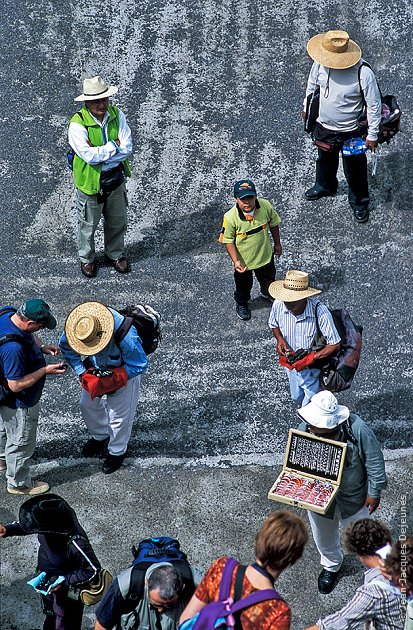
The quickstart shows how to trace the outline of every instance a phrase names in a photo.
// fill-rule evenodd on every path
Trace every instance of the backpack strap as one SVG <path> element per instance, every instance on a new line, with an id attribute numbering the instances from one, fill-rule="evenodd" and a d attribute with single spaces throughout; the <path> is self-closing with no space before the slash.
<path id="1" fill-rule="evenodd" d="M 241 600 L 242 596 L 243 582 L 247 567 L 246 565 L 239 565 L 237 569 L 236 574 L 234 588 L 234 602 Z M 242 627 L 240 617 L 240 612 L 234 616 L 235 620 L 235 630 L 242 630 Z"/>
<path id="2" fill-rule="evenodd" d="M 22 336 L 16 333 L 6 333 L 8 334 L 1 335 L 0 338 L 0 346 L 4 345 L 7 343 L 11 342 L 15 342 L 19 343 L 24 346 L 27 343 L 25 339 L 22 338 Z"/>
<path id="3" fill-rule="evenodd" d="M 122 341 L 129 331 L 133 324 L 133 319 L 132 317 L 124 316 L 124 318 L 122 322 L 119 327 L 115 330 L 114 337 L 115 343 L 119 346 L 120 342 Z"/>
<path id="4" fill-rule="evenodd" d="M 356 446 L 358 446 L 358 441 L 353 431 L 352 427 L 350 423 L 350 418 L 349 416 L 341 425 L 345 439 L 350 442 Z"/>
<path id="5" fill-rule="evenodd" d="M 224 601 L 229 597 L 232 577 L 235 569 L 239 564 L 237 560 L 230 556 L 227 560 L 222 573 L 219 592 L 219 601 Z"/>
<path id="6" fill-rule="evenodd" d="M 280 594 L 274 589 L 264 589 L 262 590 L 256 591 L 244 598 L 235 603 L 231 608 L 231 611 L 233 614 L 237 612 L 245 609 L 264 601 L 275 599 L 282 601 L 284 601 Z"/>

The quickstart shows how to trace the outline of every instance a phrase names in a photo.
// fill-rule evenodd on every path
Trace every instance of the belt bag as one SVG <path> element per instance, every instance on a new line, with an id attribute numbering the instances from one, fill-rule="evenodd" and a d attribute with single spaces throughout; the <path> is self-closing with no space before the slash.
<path id="1" fill-rule="evenodd" d="M 110 375 L 106 376 L 98 376 L 94 375 L 95 369 L 90 369 L 83 373 L 81 383 L 82 387 L 89 393 L 92 399 L 106 395 L 112 394 L 121 388 L 126 386 L 128 380 L 127 371 L 122 367 L 117 368 L 110 368 Z"/>
<path id="2" fill-rule="evenodd" d="M 79 597 L 83 604 L 87 606 L 91 606 L 100 602 L 112 581 L 112 575 L 108 570 L 103 568 L 99 569 L 96 568 L 90 559 L 76 542 L 72 538 L 69 542 L 73 544 L 86 560 L 90 566 L 94 569 L 95 573 L 89 582 L 85 583 L 79 589 Z"/>
<path id="3" fill-rule="evenodd" d="M 105 193 L 111 192 L 117 188 L 123 183 L 125 179 L 122 164 L 117 167 L 106 171 L 102 171 L 100 178 L 100 184 L 101 190 Z"/>

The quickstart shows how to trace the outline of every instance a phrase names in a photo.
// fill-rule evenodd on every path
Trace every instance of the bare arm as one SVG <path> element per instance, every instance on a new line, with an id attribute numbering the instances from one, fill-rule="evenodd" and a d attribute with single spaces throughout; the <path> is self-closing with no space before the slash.
<path id="1" fill-rule="evenodd" d="M 281 256 L 282 252 L 282 247 L 280 239 L 280 234 L 279 227 L 278 225 L 271 228 L 270 229 L 271 234 L 274 242 L 274 252 L 277 256 Z"/>
<path id="2" fill-rule="evenodd" d="M 94 628 L 94 630 L 111 630 L 105 628 L 100 624 L 98 620 L 96 620 Z"/>
<path id="3" fill-rule="evenodd" d="M 284 356 L 286 355 L 286 351 L 291 351 L 292 350 L 283 337 L 280 329 L 278 328 L 272 328 L 271 331 L 272 329 L 273 334 L 277 341 L 277 351 L 279 355 L 283 355 Z"/>
<path id="4" fill-rule="evenodd" d="M 238 259 L 237 249 L 233 243 L 225 243 L 225 246 L 226 250 L 234 265 L 235 270 L 239 272 L 240 273 L 244 273 L 242 272 L 246 271 L 246 267 L 243 266 Z"/>
<path id="5" fill-rule="evenodd" d="M 186 607 L 182 613 L 180 619 L 180 624 L 182 624 L 185 620 L 190 619 L 207 605 L 197 598 L 194 594 Z M 100 628 L 95 628 L 95 630 L 100 630 Z"/>
<path id="6" fill-rule="evenodd" d="M 338 351 L 340 347 L 340 341 L 336 344 L 326 345 L 325 347 L 315 353 L 315 355 L 314 360 L 317 360 L 324 359 Z"/>
<path id="7" fill-rule="evenodd" d="M 22 377 L 21 379 L 15 380 L 7 380 L 8 387 L 12 392 L 16 394 L 23 390 L 32 386 L 44 376 L 50 374 L 64 374 L 66 369 L 62 368 L 63 362 L 58 363 L 50 364 Z"/>

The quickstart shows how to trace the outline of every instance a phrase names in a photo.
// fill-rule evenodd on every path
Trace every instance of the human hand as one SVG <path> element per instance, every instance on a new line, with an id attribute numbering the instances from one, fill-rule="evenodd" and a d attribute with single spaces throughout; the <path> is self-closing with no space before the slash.
<path id="1" fill-rule="evenodd" d="M 301 114 L 301 118 L 302 118 L 304 122 L 306 122 L 307 116 L 306 112 L 304 111 L 302 111 Z"/>
<path id="2" fill-rule="evenodd" d="M 66 365 L 62 362 L 58 363 L 52 363 L 47 365 L 46 368 L 46 374 L 64 374 L 66 371 L 67 367 L 63 367 Z"/>
<path id="3" fill-rule="evenodd" d="M 369 496 L 368 495 L 364 505 L 364 506 L 368 508 L 369 510 L 369 514 L 371 514 L 376 511 L 376 510 L 379 506 L 380 502 L 380 498 L 373 498 Z"/>
<path id="4" fill-rule="evenodd" d="M 278 354 L 282 356 L 287 356 L 288 354 L 293 352 L 292 350 L 285 341 L 284 339 L 277 341 L 277 345 L 276 349 Z"/>
<path id="5" fill-rule="evenodd" d="M 41 348 L 43 354 L 54 356 L 58 355 L 60 352 L 59 348 L 55 345 L 43 345 Z"/>
<path id="6" fill-rule="evenodd" d="M 115 141 L 115 143 L 116 143 L 118 147 L 119 145 L 120 147 L 121 143 L 119 139 L 118 137 Z"/>
<path id="7" fill-rule="evenodd" d="M 234 264 L 234 268 L 237 272 L 242 273 L 246 271 L 247 269 L 245 266 L 244 267 L 238 259 Z"/>
<path id="8" fill-rule="evenodd" d="M 366 139 L 365 144 L 372 152 L 375 152 L 377 147 L 378 147 L 378 141 L 375 141 Z"/>
<path id="9" fill-rule="evenodd" d="M 6 533 L 6 529 L 4 525 L 2 524 L 0 524 L 0 537 L 5 537 Z"/>
<path id="10" fill-rule="evenodd" d="M 275 244 L 274 245 L 274 254 L 279 257 L 282 255 L 282 247 L 281 243 L 277 243 Z"/>

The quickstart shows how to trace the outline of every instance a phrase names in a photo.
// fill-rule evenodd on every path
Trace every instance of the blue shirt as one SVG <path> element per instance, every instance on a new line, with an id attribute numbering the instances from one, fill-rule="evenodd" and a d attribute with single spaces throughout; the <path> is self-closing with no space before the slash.
<path id="1" fill-rule="evenodd" d="M 145 371 L 148 365 L 148 360 L 141 344 L 141 340 L 134 326 L 132 326 L 121 342 L 117 346 L 113 336 L 107 346 L 100 352 L 89 357 L 95 367 L 103 369 L 108 369 L 116 367 L 124 367 L 128 375 L 128 379 L 132 379 Z M 79 376 L 86 370 L 80 355 L 69 346 L 65 333 L 63 332 L 59 341 L 59 346 L 65 359 L 71 366 Z M 124 317 L 113 309 L 110 309 L 115 321 L 115 332 L 123 321 Z"/>
<path id="2" fill-rule="evenodd" d="M 0 315 L 0 336 L 7 334 L 15 334 L 22 338 L 22 344 L 16 341 L 12 341 L 0 346 L 0 369 L 1 373 L 7 380 L 16 381 L 21 379 L 25 376 L 43 367 L 45 367 L 46 363 L 42 352 L 35 340 L 33 334 L 25 332 L 18 328 L 10 319 L 14 313 L 15 309 L 13 311 Z M 29 408 L 37 404 L 41 396 L 45 381 L 46 374 L 33 385 L 15 394 L 10 395 L 6 406 L 14 409 L 19 408 Z M 9 305 L 3 308 L 13 308 Z"/>

